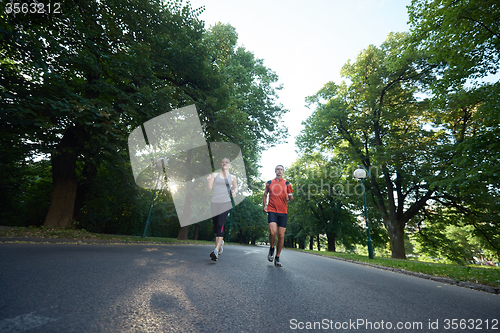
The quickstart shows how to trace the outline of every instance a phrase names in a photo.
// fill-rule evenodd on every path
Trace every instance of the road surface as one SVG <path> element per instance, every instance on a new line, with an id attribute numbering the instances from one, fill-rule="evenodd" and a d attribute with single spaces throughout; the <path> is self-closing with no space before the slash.
<path id="1" fill-rule="evenodd" d="M 209 259 L 212 246 L 192 245 L 80 245 L 58 244 L 0 244 L 0 333 L 27 332 L 242 332 L 500 332 L 500 296 L 323 257 L 284 249 L 281 257 L 284 268 L 274 267 L 266 258 L 268 247 L 227 245 L 217 264 Z"/>

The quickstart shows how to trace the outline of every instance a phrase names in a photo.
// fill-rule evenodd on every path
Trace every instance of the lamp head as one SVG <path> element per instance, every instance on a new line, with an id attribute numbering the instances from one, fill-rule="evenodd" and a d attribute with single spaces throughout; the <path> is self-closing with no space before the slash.
<path id="1" fill-rule="evenodd" d="M 367 176 L 366 170 L 364 168 L 360 167 L 354 171 L 353 176 L 357 179 L 365 179 Z"/>
<path id="2" fill-rule="evenodd" d="M 156 160 L 156 166 L 159 171 L 163 171 L 168 164 L 168 160 L 166 158 L 162 157 Z"/>

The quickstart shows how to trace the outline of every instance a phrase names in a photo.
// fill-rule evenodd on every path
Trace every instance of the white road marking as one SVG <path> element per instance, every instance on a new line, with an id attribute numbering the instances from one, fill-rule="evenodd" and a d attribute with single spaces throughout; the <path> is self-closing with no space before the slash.
<path id="1" fill-rule="evenodd" d="M 46 324 L 55 321 L 59 319 L 57 319 L 36 315 L 34 311 L 30 313 L 11 318 L 0 321 L 0 332 L 5 333 L 14 333 L 23 332 Z"/>
<path id="2" fill-rule="evenodd" d="M 253 250 L 251 251 L 243 251 L 245 255 L 246 254 L 259 253 L 261 252 L 257 250 Z"/>

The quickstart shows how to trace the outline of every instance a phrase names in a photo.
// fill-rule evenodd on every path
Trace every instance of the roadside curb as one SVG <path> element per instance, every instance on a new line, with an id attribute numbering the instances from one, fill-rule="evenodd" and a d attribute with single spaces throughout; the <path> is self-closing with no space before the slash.
<path id="1" fill-rule="evenodd" d="M 447 284 L 454 285 L 475 290 L 489 293 L 493 294 L 498 295 L 500 294 L 500 288 L 486 285 L 478 284 L 470 282 L 460 281 L 448 278 L 429 275 L 427 274 L 419 273 L 397 268 L 389 267 L 382 266 L 374 264 L 337 257 L 314 253 L 299 251 L 301 252 L 315 255 L 333 259 L 366 266 L 389 271 L 430 280 Z"/>

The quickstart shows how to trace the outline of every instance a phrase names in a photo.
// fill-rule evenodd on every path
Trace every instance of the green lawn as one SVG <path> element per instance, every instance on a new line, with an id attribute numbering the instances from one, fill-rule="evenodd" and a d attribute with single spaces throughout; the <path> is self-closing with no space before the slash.
<path id="1" fill-rule="evenodd" d="M 214 242 L 207 241 L 183 240 L 178 240 L 174 238 L 149 237 L 143 238 L 139 236 L 126 236 L 114 235 L 91 233 L 85 230 L 78 230 L 70 228 L 52 228 L 42 227 L 38 228 L 32 227 L 25 228 L 18 227 L 12 228 L 0 229 L 0 237 L 19 238 L 24 238 L 28 240 L 31 238 L 62 239 L 73 241 L 97 241 L 95 242 L 104 241 L 114 243 L 141 242 L 156 243 L 166 243 L 170 244 L 174 243 L 183 244 L 213 244 Z"/>
<path id="2" fill-rule="evenodd" d="M 494 287 L 500 287 L 500 267 L 492 266 L 480 266 L 474 265 L 464 266 L 458 265 L 421 262 L 414 260 L 406 260 L 386 258 L 378 258 L 370 259 L 366 256 L 354 254 L 321 251 L 305 250 L 299 250 L 301 251 L 329 256 L 350 260 L 364 262 L 376 265 L 398 269 L 440 277 L 450 278 L 457 281 L 461 281 L 482 284 Z"/>

